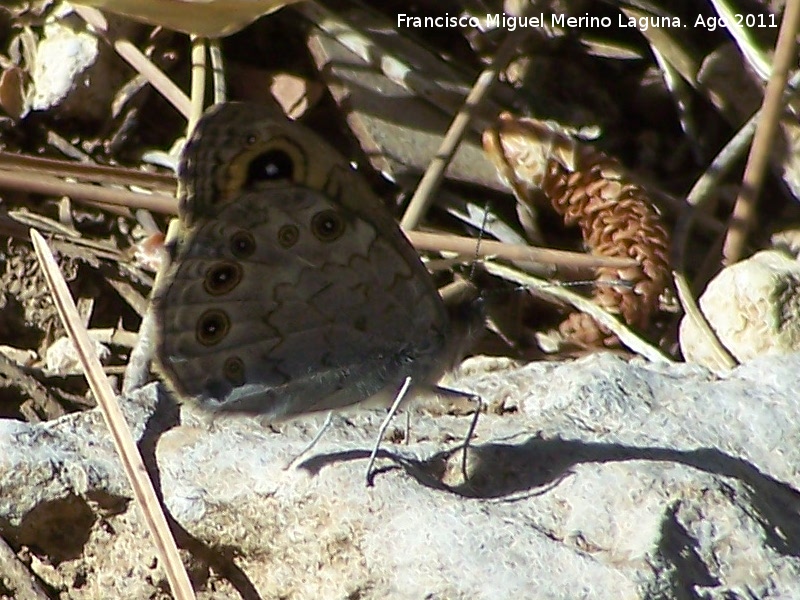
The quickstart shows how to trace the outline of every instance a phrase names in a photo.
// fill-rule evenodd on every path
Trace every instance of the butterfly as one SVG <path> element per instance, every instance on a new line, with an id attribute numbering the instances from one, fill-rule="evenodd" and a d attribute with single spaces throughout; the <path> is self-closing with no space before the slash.
<path id="1" fill-rule="evenodd" d="M 382 393 L 392 397 L 408 377 L 416 385 L 434 384 L 453 360 L 452 327 L 448 312 L 429 273 L 387 209 L 339 152 L 308 129 L 260 105 L 231 102 L 214 106 L 201 118 L 183 153 L 179 169 L 179 219 L 166 244 L 168 259 L 160 271 L 151 297 L 156 329 L 155 363 L 176 394 L 210 410 L 259 414 L 271 420 L 350 406 Z"/>

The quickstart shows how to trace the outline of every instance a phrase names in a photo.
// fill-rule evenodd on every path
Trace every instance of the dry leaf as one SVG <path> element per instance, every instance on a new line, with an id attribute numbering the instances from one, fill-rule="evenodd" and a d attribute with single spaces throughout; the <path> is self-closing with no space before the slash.
<path id="1" fill-rule="evenodd" d="M 22 69 L 15 66 L 11 66 L 3 71 L 0 77 L 0 108 L 15 120 L 21 117 L 26 108 L 24 100 L 26 75 Z"/>
<path id="2" fill-rule="evenodd" d="M 293 119 L 299 118 L 322 97 L 323 86 L 318 82 L 287 73 L 277 73 L 272 77 L 271 92 L 274 98 L 278 101 L 286 115 Z"/>

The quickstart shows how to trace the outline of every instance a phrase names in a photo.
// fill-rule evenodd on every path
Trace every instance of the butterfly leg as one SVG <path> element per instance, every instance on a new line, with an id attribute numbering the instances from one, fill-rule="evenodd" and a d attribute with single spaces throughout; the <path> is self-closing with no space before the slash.
<path id="1" fill-rule="evenodd" d="M 484 402 L 479 395 L 443 387 L 437 385 L 436 391 L 443 395 L 465 399 L 475 405 L 474 413 L 462 445 L 462 463 L 461 465 L 462 473 L 465 483 L 468 479 L 467 465 L 469 445 L 477 426 L 478 420 L 484 406 Z"/>
<path id="2" fill-rule="evenodd" d="M 324 422 L 311 441 L 284 467 L 284 470 L 288 470 L 297 464 L 299 460 L 309 452 L 319 441 L 332 424 L 334 413 L 333 411 L 328 411 Z"/>
<path id="3" fill-rule="evenodd" d="M 478 395 L 470 395 L 471 399 L 476 403 L 476 409 L 465 437 L 462 452 L 462 473 L 465 482 L 469 480 L 467 468 L 468 453 L 470 442 L 473 436 L 482 410 L 484 405 L 482 398 Z"/>
<path id="4" fill-rule="evenodd" d="M 366 470 L 366 483 L 367 487 L 373 486 L 372 476 L 372 472 L 379 448 L 384 434 L 390 422 L 396 413 L 400 404 L 405 397 L 411 385 L 411 377 L 406 377 L 403 384 L 395 397 L 393 403 L 380 427 L 375 444 L 372 450 Z"/>

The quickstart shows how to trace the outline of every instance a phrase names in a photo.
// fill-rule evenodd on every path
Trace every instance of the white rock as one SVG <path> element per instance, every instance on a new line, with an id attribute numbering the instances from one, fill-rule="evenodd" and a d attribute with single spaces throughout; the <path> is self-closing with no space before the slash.
<path id="1" fill-rule="evenodd" d="M 98 54 L 98 40 L 96 36 L 85 32 L 79 32 L 68 26 L 57 23 L 48 23 L 44 29 L 44 36 L 38 44 L 35 65 L 32 74 L 34 89 L 31 105 L 32 110 L 46 110 L 60 103 L 75 86 L 81 84 L 80 74 L 96 62 Z"/>
<path id="2" fill-rule="evenodd" d="M 784 354 L 800 350 L 800 263 L 779 251 L 770 250 L 760 252 L 745 260 L 724 269 L 709 284 L 699 300 L 700 308 L 720 341 L 740 363 L 761 355 Z M 682 353 L 687 361 L 699 363 L 714 369 L 716 364 L 706 339 L 687 315 L 681 320 L 679 336 Z"/>
<path id="3" fill-rule="evenodd" d="M 337 423 L 296 470 L 285 471 L 282 466 L 308 441 L 321 418 L 286 424 L 280 434 L 244 418 L 219 418 L 207 427 L 185 408 L 177 427 L 177 412 L 158 400 L 155 384 L 142 389 L 122 404 L 148 462 L 156 462 L 167 508 L 195 542 L 190 569 L 200 598 L 250 597 L 400 599 L 440 598 L 491 599 L 800 598 L 800 397 L 796 394 L 800 354 L 754 361 L 719 379 L 697 366 L 629 364 L 611 355 L 597 355 L 567 364 L 539 363 L 460 378 L 458 388 L 480 393 L 489 404 L 503 403 L 508 412 L 482 415 L 470 459 L 470 482 L 466 486 L 459 476 L 457 447 L 470 419 L 413 414 L 410 445 L 386 443 L 374 487 L 365 488 L 363 470 L 382 413 L 355 410 Z M 0 525 L 11 545 L 27 544 L 54 566 L 39 575 L 69 598 L 128 598 L 156 597 L 167 586 L 136 508 L 100 416 L 94 411 L 36 425 L 0 420 Z M 197 541 L 218 561 L 210 575 Z M 228 568 L 228 582 L 215 574 Z"/>
<path id="4" fill-rule="evenodd" d="M 81 28 L 82 21 L 76 17 L 71 19 L 62 18 L 46 24 L 42 36 L 37 45 L 32 72 L 32 91 L 26 97 L 27 106 L 25 110 L 50 111 L 62 118 L 79 120 L 85 122 L 107 120 L 111 111 L 111 105 L 120 88 L 131 76 L 131 71 L 110 45 L 101 43 L 95 34 Z M 121 39 L 135 39 L 135 24 L 128 23 L 120 27 L 116 26 L 118 19 L 109 19 L 112 36 Z"/>

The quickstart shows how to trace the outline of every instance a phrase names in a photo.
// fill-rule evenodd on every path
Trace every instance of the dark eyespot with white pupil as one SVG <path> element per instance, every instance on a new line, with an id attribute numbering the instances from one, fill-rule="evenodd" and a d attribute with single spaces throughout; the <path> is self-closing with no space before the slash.
<path id="1" fill-rule="evenodd" d="M 198 342 L 204 346 L 213 346 L 220 342 L 229 332 L 231 323 L 227 315 L 224 311 L 217 309 L 211 309 L 204 312 L 198 319 L 196 326 L 196 338 Z"/>
<path id="2" fill-rule="evenodd" d="M 239 230 L 232 235 L 230 239 L 230 249 L 232 253 L 236 258 L 243 259 L 250 257 L 256 250 L 256 242 L 254 236 L 249 231 L 243 230 Z"/>
<path id="3" fill-rule="evenodd" d="M 204 279 L 204 288 L 206 292 L 212 295 L 217 296 L 226 294 L 230 292 L 240 283 L 243 274 L 241 265 L 235 262 L 229 261 L 223 261 L 214 264 L 207 270 Z"/>
<path id="4" fill-rule="evenodd" d="M 248 168 L 247 180 L 245 185 L 249 186 L 258 182 L 269 181 L 292 180 L 294 175 L 295 166 L 293 160 L 284 150 L 274 149 L 263 153 L 257 156 L 250 161 Z"/>
<path id="5" fill-rule="evenodd" d="M 344 234 L 346 227 L 345 222 L 341 215 L 333 210 L 323 210 L 313 216 L 311 223 L 311 231 L 317 239 L 323 242 L 332 242 L 338 239 Z"/>

